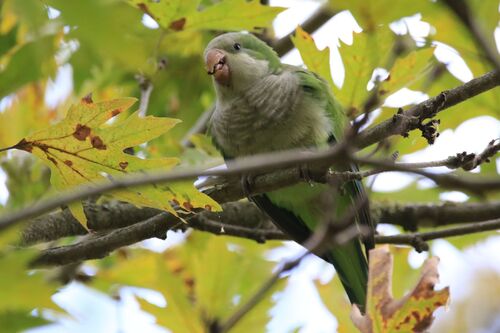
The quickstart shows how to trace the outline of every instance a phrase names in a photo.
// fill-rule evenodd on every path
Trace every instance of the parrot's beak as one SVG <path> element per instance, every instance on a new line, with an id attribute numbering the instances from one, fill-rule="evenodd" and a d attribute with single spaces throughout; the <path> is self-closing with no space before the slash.
<path id="1" fill-rule="evenodd" d="M 229 67 L 226 61 L 226 56 L 224 52 L 218 49 L 210 49 L 205 56 L 206 68 L 208 75 L 214 75 L 215 80 L 219 83 L 225 85 L 229 83 L 230 74 L 229 71 Z"/>

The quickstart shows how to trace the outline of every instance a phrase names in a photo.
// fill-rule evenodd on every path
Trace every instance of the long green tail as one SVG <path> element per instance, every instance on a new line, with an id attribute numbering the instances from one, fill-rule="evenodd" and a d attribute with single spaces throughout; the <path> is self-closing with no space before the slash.
<path id="1" fill-rule="evenodd" d="M 311 186 L 307 184 L 299 184 L 282 189 L 265 194 L 252 197 L 254 202 L 271 217 L 275 224 L 297 242 L 301 243 L 305 242 L 322 218 L 323 211 L 318 199 L 319 195 L 325 190 L 329 190 L 328 186 L 321 184 Z M 351 302 L 357 304 L 363 309 L 366 303 L 366 289 L 368 277 L 368 268 L 367 261 L 362 249 L 361 243 L 357 238 L 347 244 L 335 247 L 328 254 L 319 256 L 333 264 Z M 340 196 L 336 204 L 336 216 L 341 217 L 352 204 L 351 195 Z"/>
<path id="2" fill-rule="evenodd" d="M 362 250 L 359 241 L 355 240 L 341 247 L 339 247 L 333 250 L 326 256 L 324 258 L 334 265 L 341 282 L 347 294 L 349 299 L 352 304 L 357 304 L 363 312 L 366 302 L 366 288 L 368 280 L 368 266 Z"/>

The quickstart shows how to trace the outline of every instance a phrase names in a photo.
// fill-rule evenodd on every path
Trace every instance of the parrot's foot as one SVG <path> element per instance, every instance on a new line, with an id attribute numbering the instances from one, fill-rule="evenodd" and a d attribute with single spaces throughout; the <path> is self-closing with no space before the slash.
<path id="1" fill-rule="evenodd" d="M 255 176 L 254 175 L 244 174 L 246 175 L 242 175 L 240 179 L 240 182 L 242 189 L 243 192 L 246 197 L 250 197 L 252 194 L 252 188 L 254 184 L 254 180 Z"/>

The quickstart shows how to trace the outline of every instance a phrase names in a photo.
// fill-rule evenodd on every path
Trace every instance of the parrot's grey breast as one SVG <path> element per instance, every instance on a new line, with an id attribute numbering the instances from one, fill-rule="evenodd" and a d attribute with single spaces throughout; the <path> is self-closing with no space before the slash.
<path id="1" fill-rule="evenodd" d="M 331 130 L 330 121 L 325 113 L 325 105 L 311 96 L 302 89 L 298 77 L 291 72 L 284 72 L 276 75 L 270 74 L 257 81 L 250 87 L 242 92 L 218 97 L 216 108 L 211 120 L 211 134 L 226 156 L 234 157 L 252 155 L 261 153 L 316 145 L 320 142 L 325 142 Z"/>

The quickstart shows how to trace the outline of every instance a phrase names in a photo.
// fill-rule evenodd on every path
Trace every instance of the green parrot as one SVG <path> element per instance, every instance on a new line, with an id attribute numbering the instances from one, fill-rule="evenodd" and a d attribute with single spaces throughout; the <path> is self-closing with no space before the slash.
<path id="1" fill-rule="evenodd" d="M 215 110 L 210 120 L 209 131 L 215 145 L 219 149 L 226 161 L 240 157 L 289 149 L 319 147 L 334 143 L 342 138 L 347 119 L 340 105 L 334 98 L 326 81 L 314 73 L 302 68 L 281 63 L 280 58 L 273 49 L 250 33 L 227 33 L 214 38 L 205 49 L 204 57 L 208 74 L 212 75 L 217 98 Z M 332 190 L 328 185 L 302 183 L 249 198 L 270 217 L 275 224 L 297 242 L 304 243 L 320 222 L 323 209 L 318 199 L 323 191 Z M 368 274 L 367 259 L 363 252 L 360 238 L 319 255 L 334 266 L 351 302 L 363 308 L 366 302 L 366 290 Z M 364 195 L 362 184 L 358 181 L 348 182 L 345 192 L 337 196 L 335 215 L 338 219 L 351 206 L 354 201 Z M 367 205 L 357 212 L 357 222 L 373 228 Z M 367 251 L 375 245 L 372 238 L 364 242 Z M 357 170 L 356 166 L 347 165 L 343 170 Z"/>

